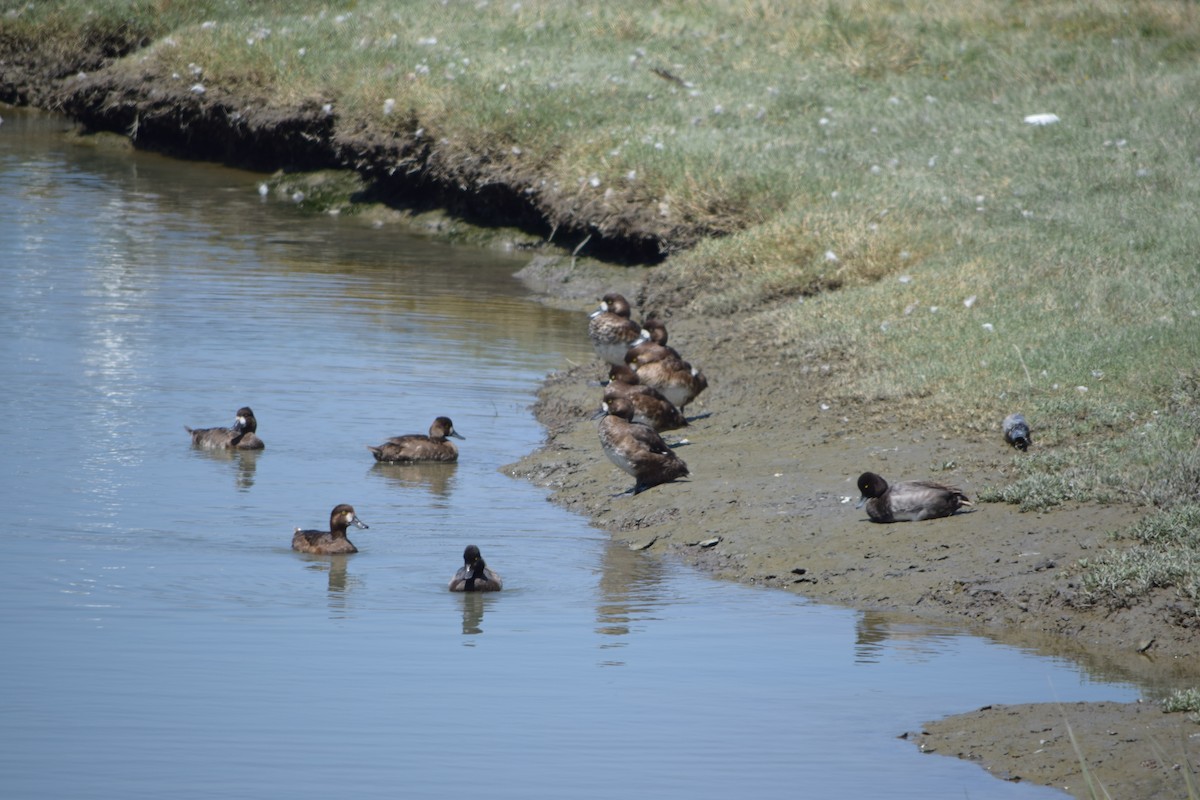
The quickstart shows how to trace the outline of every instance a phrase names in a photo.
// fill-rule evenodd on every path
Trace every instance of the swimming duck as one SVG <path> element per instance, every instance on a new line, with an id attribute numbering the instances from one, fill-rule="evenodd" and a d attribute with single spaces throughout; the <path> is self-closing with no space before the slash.
<path id="1" fill-rule="evenodd" d="M 352 524 L 362 529 L 370 527 L 358 518 L 353 507 L 347 504 L 340 504 L 333 508 L 330 515 L 330 530 L 324 531 L 295 529 L 291 549 L 301 552 L 322 555 L 331 555 L 350 554 L 358 552 L 357 548 L 351 543 L 346 534 L 348 526 Z"/>
<path id="2" fill-rule="evenodd" d="M 642 327 L 630 319 L 631 313 L 630 305 L 621 294 L 610 292 L 602 298 L 599 308 L 589 315 L 589 337 L 597 355 L 611 365 L 625 364 L 625 354 L 629 347 L 643 341 L 645 337 Z"/>
<path id="3" fill-rule="evenodd" d="M 1032 442 L 1030 429 L 1023 415 L 1019 413 L 1014 413 L 1009 415 L 1003 420 L 1002 429 L 1005 441 L 1021 451 L 1026 451 Z"/>
<path id="4" fill-rule="evenodd" d="M 686 463 L 668 447 L 659 434 L 649 426 L 633 422 L 634 410 L 632 402 L 626 398 L 618 396 L 604 402 L 602 407 L 605 415 L 599 422 L 599 438 L 606 456 L 621 469 L 635 478 L 636 482 L 630 491 L 635 494 L 657 485 L 675 480 L 689 474 Z"/>
<path id="5" fill-rule="evenodd" d="M 890 485 L 880 475 L 867 471 L 858 478 L 857 485 L 862 495 L 857 507 L 865 506 L 871 521 L 886 523 L 901 521 L 916 521 L 948 516 L 953 514 L 963 507 L 973 505 L 962 491 L 954 487 L 927 481 L 907 481 Z"/>
<path id="6" fill-rule="evenodd" d="M 502 587 L 502 578 L 489 568 L 482 557 L 479 548 L 475 545 L 468 545 L 463 554 L 464 566 L 459 568 L 449 583 L 449 590 L 456 592 L 489 591 L 500 591 Z"/>
<path id="7" fill-rule="evenodd" d="M 610 380 L 604 392 L 604 402 L 619 396 L 627 397 L 634 406 L 633 422 L 648 425 L 659 433 L 687 426 L 687 419 L 673 404 L 652 387 L 641 385 L 638 381 L 636 373 L 626 365 L 610 367 Z"/>
<path id="8" fill-rule="evenodd" d="M 428 435 L 414 434 L 392 437 L 378 447 L 368 446 L 377 461 L 384 462 L 413 462 L 422 461 L 445 462 L 455 462 L 458 457 L 458 449 L 447 437 L 466 439 L 455 431 L 451 420 L 444 416 L 439 416 L 432 422 Z"/>
<path id="9" fill-rule="evenodd" d="M 702 372 L 687 362 L 679 358 L 656 358 L 654 353 L 631 353 L 630 367 L 636 372 L 639 383 L 652 387 L 658 391 L 681 411 L 707 387 L 707 381 Z"/>
<path id="10" fill-rule="evenodd" d="M 257 422 L 253 412 L 249 407 L 242 407 L 236 413 L 235 423 L 231 429 L 222 427 L 199 429 L 195 429 L 185 426 L 185 430 L 191 435 L 193 445 L 207 449 L 235 448 L 245 450 L 256 450 L 265 448 L 265 444 L 256 434 Z"/>

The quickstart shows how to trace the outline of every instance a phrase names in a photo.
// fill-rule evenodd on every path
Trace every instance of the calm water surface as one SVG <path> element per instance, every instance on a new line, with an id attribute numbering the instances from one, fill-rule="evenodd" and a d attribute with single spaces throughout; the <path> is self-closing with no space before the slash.
<path id="1" fill-rule="evenodd" d="M 998 781 L 967 762 L 923 755 L 896 736 L 928 719 L 994 702 L 1137 698 L 1137 688 L 1099 682 L 1076 667 L 963 635 L 810 604 L 785 593 L 728 585 L 620 546 L 499 469 L 537 446 L 543 434 L 527 410 L 542 375 L 588 357 L 584 314 L 552 311 L 528 301 L 511 275 L 521 264 L 497 254 L 437 245 L 347 219 L 308 215 L 257 194 L 258 175 L 72 143 L 54 118 L 0 108 L 0 408 L 0 457 L 6 538 L 0 708 L 0 783 L 7 798 L 412 797 L 484 792 L 502 798 L 741 797 L 1033 798 L 1058 796 L 1050 790 Z M 399 433 L 422 432 L 441 413 L 466 437 L 457 467 L 378 468 L 365 447 Z M 289 551 L 292 527 L 325 527 L 332 505 L 350 501 L 371 529 L 351 533 L 361 552 L 348 558 L 310 558 Z M 253 406 L 267 450 L 233 456 L 194 451 L 182 426 L 228 425 L 241 404 Z M 510 587 L 496 596 L 452 596 L 444 585 L 474 541 Z"/>

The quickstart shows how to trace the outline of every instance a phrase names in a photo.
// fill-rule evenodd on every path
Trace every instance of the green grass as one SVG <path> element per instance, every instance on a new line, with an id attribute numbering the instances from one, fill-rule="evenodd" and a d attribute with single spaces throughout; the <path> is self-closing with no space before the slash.
<path id="1" fill-rule="evenodd" d="M 1081 587 L 1087 599 L 1113 607 L 1129 606 L 1155 589 L 1173 587 L 1179 596 L 1191 603 L 1190 622 L 1194 624 L 1200 613 L 1200 524 L 1200 504 L 1190 502 L 1150 514 L 1131 529 L 1120 534 L 1120 538 L 1133 543 L 1119 550 L 1114 549 L 1081 563 Z"/>
<path id="2" fill-rule="evenodd" d="M 42 51 L 97 49 L 117 54 L 144 42 L 117 67 L 186 88 L 194 83 L 271 105 L 330 104 L 340 130 L 422 139 L 450 160 L 475 160 L 565 209 L 599 209 L 599 218 L 632 208 L 688 245 L 659 268 L 665 279 L 698 287 L 687 300 L 693 313 L 738 314 L 769 333 L 782 362 L 809 369 L 830 402 L 848 410 L 884 404 L 917 423 L 995 433 L 1004 414 L 1020 409 L 1034 426 L 1035 447 L 1015 459 L 1017 478 L 982 497 L 1041 509 L 1065 501 L 1133 502 L 1164 510 L 1195 497 L 1200 476 L 1200 51 L 1200 4 L 1169 0 L 1054 0 L 1045 3 L 829 0 L 795 5 L 752 0 L 637 2 L 311 2 L 0 0 L 0 42 L 24 42 Z M 1191 561 L 1171 568 L 1138 547 L 1097 574 L 1096 592 L 1118 596 L 1130 585 L 1172 584 L 1194 599 Z M 1062 122 L 1039 128 L 1022 120 L 1052 111 Z M 687 228 L 718 235 L 689 240 Z"/>

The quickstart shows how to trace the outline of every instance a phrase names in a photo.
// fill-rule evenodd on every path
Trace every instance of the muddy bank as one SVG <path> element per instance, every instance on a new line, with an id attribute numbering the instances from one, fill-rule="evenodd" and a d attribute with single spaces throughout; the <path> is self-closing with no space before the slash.
<path id="1" fill-rule="evenodd" d="M 1142 512 L 1134 507 L 1074 505 L 1041 513 L 1021 513 L 1013 506 L 979 503 L 973 512 L 920 523 L 876 525 L 856 505 L 855 477 L 867 468 L 887 476 L 926 477 L 957 485 L 974 497 L 981 487 L 1005 481 L 1018 454 L 1002 442 L 999 431 L 947 434 L 933 426 L 913 428 L 874 406 L 834 407 L 822 391 L 830 366 L 774 350 L 753 314 L 722 320 L 718 329 L 677 309 L 649 308 L 669 315 L 671 343 L 706 373 L 710 388 L 689 408 L 690 426 L 667 435 L 691 469 L 691 478 L 634 495 L 621 494 L 633 481 L 602 456 L 592 415 L 599 405 L 604 368 L 598 360 L 550 376 L 534 410 L 549 432 L 547 446 L 509 469 L 551 491 L 554 501 L 587 516 L 631 547 L 669 555 L 727 580 L 775 587 L 827 603 L 963 626 L 978 635 L 1082 663 L 1094 674 L 1164 686 L 1193 681 L 1199 673 L 1196 631 L 1182 624 L 1188 615 L 1172 592 L 1164 591 L 1139 607 L 1113 612 L 1081 602 L 1072 569 L 1079 559 L 1113 546 L 1108 534 L 1131 524 Z M 1072 705 L 1068 719 L 1113 797 L 1185 797 L 1180 776 L 1148 747 L 1149 740 L 1177 743 L 1189 735 L 1193 764 L 1200 749 L 1200 727 L 1181 714 L 1164 714 L 1156 703 Z M 997 772 L 1059 787 L 1082 788 L 1079 759 L 1070 748 L 1029 748 L 1026 727 L 1039 730 L 1064 719 L 1060 709 L 1023 705 L 998 714 L 975 713 L 930 724 L 918 739 L 926 750 L 970 758 Z M 525 270 L 532 286 L 589 309 L 611 275 L 569 277 L 551 260 Z M 700 287 L 655 287 L 661 276 L 652 272 L 644 283 L 626 275 L 620 288 L 631 298 L 686 295 Z"/>
<path id="2" fill-rule="evenodd" d="M 924 731 L 904 734 L 925 753 L 950 755 L 975 762 L 1002 780 L 1031 782 L 1054 787 L 1082 798 L 1104 797 L 1103 786 L 1112 798 L 1185 798 L 1189 796 L 1187 770 L 1196 763 L 1196 725 L 1181 725 L 1177 715 L 1166 715 L 1153 704 L 1075 703 L 1060 705 L 995 705 L 927 724 Z M 1086 777 L 1081 767 L 1081 758 L 1088 765 Z"/>
<path id="3" fill-rule="evenodd" d="M 258 171 L 353 170 L 368 186 L 360 198 L 418 214 L 434 209 L 444 210 L 471 224 L 517 228 L 579 254 L 624 264 L 654 264 L 706 237 L 731 231 L 722 214 L 701 222 L 685 214 L 663 215 L 657 198 L 644 196 L 638 186 L 617 187 L 598 199 L 544 180 L 538 164 L 515 151 L 511 143 L 470 144 L 428 134 L 423 121 L 414 115 L 390 126 L 372 122 L 350 123 L 340 118 L 331 97 L 315 96 L 289 106 L 276 104 L 268 88 L 249 83 L 235 87 L 210 86 L 198 93 L 178 77 L 157 73 L 143 63 L 116 60 L 142 42 L 98 42 L 90 52 L 54 57 L 0 38 L 0 101 L 32 105 L 65 113 L 89 131 L 117 132 L 128 136 L 137 147 L 181 158 L 206 160 Z"/>

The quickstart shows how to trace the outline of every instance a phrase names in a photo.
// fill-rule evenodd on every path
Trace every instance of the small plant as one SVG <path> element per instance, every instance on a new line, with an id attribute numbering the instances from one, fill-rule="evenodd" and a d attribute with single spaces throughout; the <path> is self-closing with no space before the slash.
<path id="1" fill-rule="evenodd" d="M 1176 690 L 1169 696 L 1162 701 L 1163 710 L 1169 713 L 1180 712 L 1190 712 L 1189 719 L 1195 722 L 1200 722 L 1200 689 L 1195 688 Z"/>

